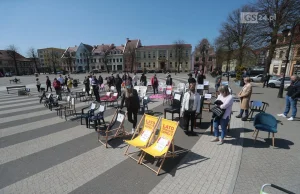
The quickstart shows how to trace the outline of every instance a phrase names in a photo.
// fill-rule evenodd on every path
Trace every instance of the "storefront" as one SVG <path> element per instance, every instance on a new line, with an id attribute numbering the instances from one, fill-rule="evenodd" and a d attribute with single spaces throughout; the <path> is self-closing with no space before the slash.
<path id="1" fill-rule="evenodd" d="M 293 65 L 292 70 L 291 76 L 292 75 L 298 75 L 299 77 L 300 73 L 300 61 L 297 61 L 297 63 Z"/>

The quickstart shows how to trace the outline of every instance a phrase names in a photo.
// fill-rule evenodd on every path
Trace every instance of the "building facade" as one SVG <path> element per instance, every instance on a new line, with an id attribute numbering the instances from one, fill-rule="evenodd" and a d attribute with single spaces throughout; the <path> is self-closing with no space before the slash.
<path id="1" fill-rule="evenodd" d="M 10 51 L 4 50 L 0 50 L 0 71 L 3 75 L 6 73 L 11 73 L 15 75 L 16 75 L 17 71 L 16 70 L 16 66 L 14 60 L 9 54 Z M 34 62 L 30 59 L 25 57 L 18 53 L 15 53 L 16 59 L 17 68 L 18 68 L 20 76 L 21 75 L 28 75 L 32 74 L 36 72 L 36 70 Z"/>
<path id="2" fill-rule="evenodd" d="M 65 49 L 51 47 L 49 48 L 45 48 L 39 49 L 37 50 L 38 54 L 39 61 L 41 65 L 41 71 L 44 72 L 49 72 L 54 71 L 54 68 L 58 70 L 61 69 L 62 62 L 61 57 L 65 51 Z"/>
<path id="3" fill-rule="evenodd" d="M 142 70 L 142 68 L 137 61 L 136 55 L 137 51 L 137 49 L 141 47 L 142 45 L 140 39 L 134 39 L 132 40 L 128 38 L 126 38 L 126 42 L 123 54 L 123 58 L 124 64 L 123 62 L 124 68 L 124 69 L 126 72 L 130 72 L 140 70 Z"/>
<path id="4" fill-rule="evenodd" d="M 76 56 L 77 48 L 79 48 L 75 45 L 74 47 L 68 47 L 65 51 L 61 57 L 62 62 L 61 65 L 62 63 L 62 68 L 63 70 L 71 72 L 76 71 Z"/>
<path id="5" fill-rule="evenodd" d="M 165 71 L 174 72 L 178 70 L 187 72 L 191 69 L 191 65 L 192 47 L 190 44 L 184 44 L 183 46 L 183 50 L 182 54 L 180 58 L 176 57 L 175 50 L 175 45 L 162 45 L 144 46 L 140 46 L 140 47 L 136 49 L 136 55 L 137 69 L 154 70 L 161 70 Z"/>
<path id="6" fill-rule="evenodd" d="M 122 71 L 124 70 L 123 63 L 123 59 L 124 45 L 118 46 L 113 45 L 115 44 L 103 44 L 101 45 L 97 45 L 93 47 L 91 65 L 92 69 L 98 69 L 102 71 L 106 71 L 108 67 L 110 72 L 111 71 Z"/>
<path id="7" fill-rule="evenodd" d="M 195 48 L 195 50 L 193 54 L 194 60 L 194 65 L 193 69 L 201 69 L 203 68 L 205 73 L 207 73 L 207 71 L 214 71 L 212 70 L 216 68 L 216 55 L 214 49 L 215 48 L 210 47 L 209 49 L 208 47 L 207 53 L 204 58 L 204 55 L 203 57 L 199 49 Z M 203 67 L 204 65 L 204 69 Z"/>

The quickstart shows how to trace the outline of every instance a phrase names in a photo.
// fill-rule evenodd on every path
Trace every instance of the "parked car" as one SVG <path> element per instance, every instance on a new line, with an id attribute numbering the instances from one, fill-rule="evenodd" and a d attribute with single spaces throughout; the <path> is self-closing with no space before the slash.
<path id="1" fill-rule="evenodd" d="M 277 79 L 273 79 L 271 80 L 270 78 L 268 86 L 272 88 L 279 87 L 280 87 L 281 82 L 283 78 L 279 78 Z M 284 84 L 285 88 L 286 87 L 290 85 L 290 77 L 285 77 Z"/>
<path id="2" fill-rule="evenodd" d="M 146 73 L 155 73 L 155 71 L 154 70 L 150 70 Z"/>
<path id="3" fill-rule="evenodd" d="M 230 77 L 232 78 L 236 77 L 236 72 L 230 71 L 232 72 L 229 72 Z"/>
<path id="4" fill-rule="evenodd" d="M 224 72 L 223 71 L 222 76 L 224 76 L 229 77 L 227 76 L 231 73 L 229 72 Z"/>
<path id="5" fill-rule="evenodd" d="M 5 77 L 12 77 L 14 75 L 10 72 L 6 72 L 5 75 Z"/>
<path id="6" fill-rule="evenodd" d="M 101 70 L 96 69 L 92 69 L 94 70 L 90 71 L 90 74 L 95 73 L 101 73 Z"/>
<path id="7" fill-rule="evenodd" d="M 256 76 L 250 77 L 250 81 L 253 82 L 261 82 L 263 77 L 263 74 L 260 74 Z"/>

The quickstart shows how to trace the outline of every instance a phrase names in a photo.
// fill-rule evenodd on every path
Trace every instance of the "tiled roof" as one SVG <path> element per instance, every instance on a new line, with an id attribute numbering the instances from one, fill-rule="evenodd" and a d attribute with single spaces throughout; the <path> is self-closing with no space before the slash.
<path id="1" fill-rule="evenodd" d="M 138 49 L 144 49 L 142 50 L 147 49 L 170 49 L 174 48 L 174 44 L 170 44 L 172 45 L 157 45 L 143 46 Z M 192 48 L 192 45 L 190 44 L 184 44 L 182 45 L 186 48 Z"/>
<path id="2" fill-rule="evenodd" d="M 137 48 L 139 40 L 137 39 L 133 40 L 127 40 L 127 44 L 126 45 L 125 50 L 129 48 Z"/>
<path id="3" fill-rule="evenodd" d="M 0 60 L 12 60 L 12 58 L 8 55 L 7 50 L 0 50 Z M 25 60 L 26 58 L 20 54 L 18 53 L 16 53 L 16 58 L 19 60 Z"/>
<path id="4" fill-rule="evenodd" d="M 93 46 L 86 44 L 82 44 L 89 50 L 87 51 L 92 52 L 93 48 Z"/>
<path id="5" fill-rule="evenodd" d="M 108 50 L 106 49 L 112 46 L 109 44 L 102 44 L 100 45 L 96 45 L 93 50 L 92 52 L 95 53 L 102 53 L 104 49 L 105 50 Z"/>
<path id="6" fill-rule="evenodd" d="M 67 51 L 72 52 L 76 52 L 78 48 L 77 46 L 75 47 L 69 47 L 67 50 Z"/>

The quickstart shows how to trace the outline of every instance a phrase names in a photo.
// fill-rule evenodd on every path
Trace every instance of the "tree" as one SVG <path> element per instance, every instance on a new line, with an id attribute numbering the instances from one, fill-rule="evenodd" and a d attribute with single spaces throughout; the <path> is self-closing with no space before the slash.
<path id="1" fill-rule="evenodd" d="M 109 70 L 107 63 L 108 65 L 108 60 L 111 50 L 112 49 L 110 45 L 106 45 L 102 44 L 102 47 L 101 52 L 104 63 L 105 66 L 108 73 L 110 72 L 110 68 Z"/>
<path id="2" fill-rule="evenodd" d="M 177 69 L 178 74 L 180 71 L 180 66 L 183 61 L 187 59 L 186 55 L 184 55 L 185 45 L 185 44 L 184 40 L 178 40 L 174 42 L 173 48 L 175 52 L 175 59 L 178 64 Z"/>
<path id="3" fill-rule="evenodd" d="M 130 46 L 126 49 L 126 54 L 125 52 L 126 57 L 124 58 L 128 59 L 129 62 L 130 60 L 130 71 L 132 74 L 133 70 L 136 57 L 136 49 L 134 47 Z"/>
<path id="4" fill-rule="evenodd" d="M 58 52 L 54 51 L 56 50 L 51 49 L 49 59 L 50 63 L 52 63 L 53 71 L 55 75 L 57 72 L 56 66 L 59 62 L 60 55 L 59 57 Z"/>
<path id="5" fill-rule="evenodd" d="M 9 55 L 12 59 L 13 60 L 15 67 L 17 77 L 18 76 L 20 75 L 17 62 L 18 54 L 18 50 L 15 45 L 9 45 L 7 49 L 8 56 Z"/>
<path id="6" fill-rule="evenodd" d="M 40 71 L 38 67 L 38 55 L 36 51 L 32 46 L 31 48 L 29 48 L 27 55 L 33 60 L 35 67 L 35 71 L 38 73 L 40 73 Z"/>
<path id="7" fill-rule="evenodd" d="M 287 25 L 291 25 L 298 17 L 299 19 L 300 11 L 300 5 L 299 0 L 258 0 L 254 5 L 257 12 L 266 17 L 266 19 L 260 20 L 256 27 L 256 31 L 255 35 L 260 39 L 261 44 L 269 47 L 269 54 L 267 58 L 266 63 L 265 72 L 269 72 L 270 66 L 273 58 L 277 43 L 278 35 L 279 31 L 286 27 Z"/>
<path id="8" fill-rule="evenodd" d="M 63 56 L 64 60 L 68 67 L 71 72 L 73 71 L 72 65 L 74 61 L 72 55 L 73 54 L 69 51 L 66 51 Z"/>
<path id="9" fill-rule="evenodd" d="M 208 50 L 210 47 L 209 41 L 205 38 L 203 39 L 202 39 L 196 47 L 197 52 L 196 52 L 198 55 L 199 59 L 201 59 L 201 62 L 200 62 L 202 69 L 203 72 L 206 65 L 207 65 L 208 55 Z"/>

